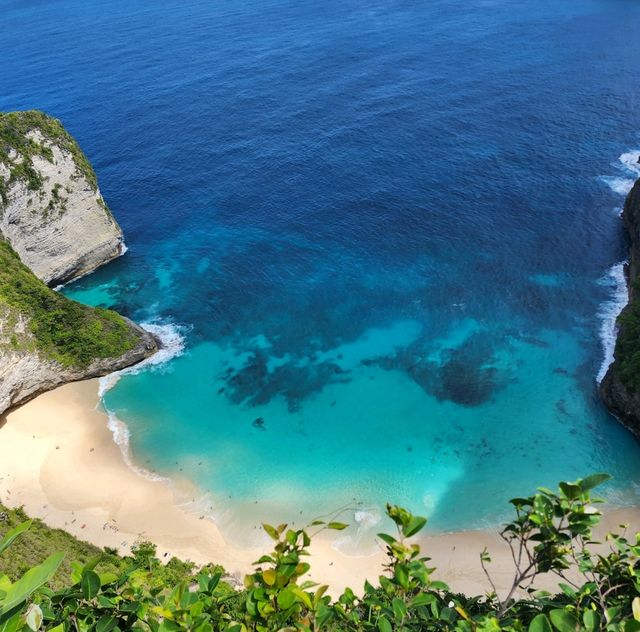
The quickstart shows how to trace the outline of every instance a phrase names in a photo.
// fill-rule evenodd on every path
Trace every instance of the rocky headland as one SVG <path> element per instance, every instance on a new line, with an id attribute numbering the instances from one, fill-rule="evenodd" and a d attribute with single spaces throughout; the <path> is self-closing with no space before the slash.
<path id="1" fill-rule="evenodd" d="M 622 214 L 623 223 L 630 240 L 630 249 L 629 262 L 626 268 L 629 300 L 618 319 L 619 328 L 613 361 L 600 385 L 600 393 L 606 406 L 624 425 L 640 438 L 640 225 L 640 181 L 638 179 L 626 198 Z"/>
<path id="2" fill-rule="evenodd" d="M 58 121 L 38 111 L 0 113 L 0 415 L 10 408 L 64 383 L 103 375 L 137 363 L 155 352 L 158 347 L 154 337 L 134 323 L 110 310 L 89 308 L 70 300 L 50 288 L 75 279 L 122 254 L 124 248 L 122 232 L 101 196 L 94 171 L 76 142 Z"/>

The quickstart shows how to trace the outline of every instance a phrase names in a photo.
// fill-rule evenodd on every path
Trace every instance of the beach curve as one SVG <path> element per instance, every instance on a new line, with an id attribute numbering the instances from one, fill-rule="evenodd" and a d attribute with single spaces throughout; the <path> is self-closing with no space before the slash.
<path id="1" fill-rule="evenodd" d="M 9 413 L 0 429 L 0 502 L 12 507 L 22 506 L 29 515 L 40 518 L 50 526 L 63 529 L 77 537 L 102 547 L 113 547 L 123 554 L 129 553 L 134 542 L 148 539 L 158 546 L 158 558 L 167 561 L 172 555 L 201 565 L 212 562 L 221 565 L 240 581 L 255 560 L 270 548 L 266 534 L 263 548 L 240 548 L 227 542 L 213 521 L 185 509 L 198 493 L 191 482 L 173 477 L 170 484 L 143 476 L 127 465 L 108 427 L 108 416 L 99 408 L 99 383 L 96 379 L 65 385 L 42 395 Z M 421 539 L 424 551 L 432 558 L 438 578 L 448 582 L 455 591 L 481 593 L 489 589 L 479 563 L 479 554 L 485 546 L 492 552 L 492 569 L 498 590 L 507 589 L 513 574 L 509 552 L 494 531 L 469 531 L 426 536 Z M 374 582 L 382 570 L 385 555 L 381 547 L 371 556 L 348 556 L 336 549 L 329 537 L 315 538 L 312 548 L 310 579 L 329 584 L 336 595 L 349 585 L 357 592 L 366 578 Z M 602 527 L 610 529 L 623 522 L 637 522 L 640 515 L 638 508 L 608 510 Z M 554 579 L 549 578 L 540 585 L 553 585 Z"/>

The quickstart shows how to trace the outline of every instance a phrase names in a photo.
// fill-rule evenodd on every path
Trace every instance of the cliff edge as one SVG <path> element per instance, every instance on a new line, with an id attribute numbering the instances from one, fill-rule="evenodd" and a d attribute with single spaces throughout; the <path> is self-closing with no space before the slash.
<path id="1" fill-rule="evenodd" d="M 38 111 L 0 113 L 0 414 L 40 393 L 68 382 L 103 375 L 137 363 L 157 351 L 158 345 L 153 336 L 129 320 L 110 310 L 88 307 L 68 299 L 48 286 L 70 281 L 119 256 L 123 249 L 123 233 L 107 208 L 98 189 L 95 173 L 77 144 L 58 121 Z"/>
<path id="2" fill-rule="evenodd" d="M 627 270 L 627 280 L 630 300 L 617 319 L 619 327 L 613 361 L 599 387 L 602 399 L 610 411 L 614 415 L 640 439 L 640 180 L 637 180 L 626 199 L 622 215 L 623 223 L 630 239 L 630 255 Z"/>
<path id="3" fill-rule="evenodd" d="M 49 285 L 61 284 L 87 273 L 121 254 L 124 248 L 122 231 L 110 213 L 100 193 L 95 173 L 80 148 L 59 121 L 39 111 L 0 113 L 0 232 L 9 242 L 25 264 L 42 280 Z"/>

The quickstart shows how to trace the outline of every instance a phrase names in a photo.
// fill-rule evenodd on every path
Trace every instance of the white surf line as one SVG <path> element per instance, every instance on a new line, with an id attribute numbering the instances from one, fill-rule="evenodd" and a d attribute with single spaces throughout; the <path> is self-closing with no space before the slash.
<path id="1" fill-rule="evenodd" d="M 612 266 L 600 281 L 601 284 L 610 287 L 612 291 L 612 297 L 603 303 L 599 309 L 598 316 L 601 320 L 600 332 L 600 338 L 604 356 L 595 380 L 600 383 L 604 377 L 609 367 L 613 363 L 616 340 L 618 331 L 617 320 L 619 315 L 628 302 L 628 293 L 624 269 L 626 262 L 620 262 Z"/>
<path id="2" fill-rule="evenodd" d="M 611 288 L 612 296 L 602 304 L 598 312 L 598 316 L 601 320 L 600 335 L 604 356 L 595 380 L 600 383 L 614 359 L 614 353 L 618 330 L 617 321 L 618 317 L 628 301 L 628 291 L 624 268 L 626 260 L 613 265 L 599 282 Z M 620 155 L 618 168 L 625 172 L 628 177 L 602 176 L 601 179 L 616 193 L 623 196 L 627 196 L 640 174 L 640 150 L 631 150 Z M 616 208 L 616 213 L 621 214 L 621 209 Z"/>
<path id="3" fill-rule="evenodd" d="M 106 407 L 103 399 L 106 392 L 113 388 L 123 375 L 133 375 L 149 369 L 158 368 L 184 353 L 185 347 L 185 339 L 182 332 L 184 328 L 174 324 L 140 323 L 141 327 L 155 336 L 160 340 L 161 346 L 160 350 L 150 357 L 135 365 L 107 375 L 99 379 L 99 387 L 98 391 L 99 401 L 96 408 L 102 405 L 108 417 L 107 425 L 112 434 L 114 442 L 120 449 L 127 466 L 140 475 L 150 480 L 170 484 L 172 479 L 157 474 L 136 464 L 132 459 L 130 445 L 130 432 L 128 426 Z"/>

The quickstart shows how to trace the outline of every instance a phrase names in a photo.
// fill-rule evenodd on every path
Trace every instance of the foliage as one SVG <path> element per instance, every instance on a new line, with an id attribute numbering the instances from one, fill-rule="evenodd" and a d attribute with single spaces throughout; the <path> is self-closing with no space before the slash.
<path id="1" fill-rule="evenodd" d="M 95 174 L 88 160 L 75 141 L 58 120 L 51 117 L 40 111 L 32 110 L 4 113 L 0 112 L 0 164 L 5 164 L 10 172 L 8 183 L 0 176 L 0 208 L 7 203 L 7 186 L 19 179 L 26 181 L 29 189 L 38 190 L 42 185 L 41 175 L 33 166 L 33 156 L 40 156 L 52 162 L 53 156 L 50 144 L 54 144 L 62 150 L 71 154 L 78 169 L 93 189 L 97 191 L 97 182 Z M 32 130 L 38 130 L 46 141 L 41 144 L 26 135 Z M 16 152 L 18 157 L 13 156 L 12 152 Z"/>
<path id="2" fill-rule="evenodd" d="M 640 278 L 633 282 L 633 291 L 630 301 L 618 318 L 618 323 L 620 327 L 616 342 L 615 353 L 615 365 L 621 381 L 630 392 L 636 393 L 640 392 Z"/>
<path id="3" fill-rule="evenodd" d="M 85 564 L 103 552 L 94 545 L 78 540 L 64 530 L 50 528 L 41 521 L 34 519 L 29 522 L 30 528 L 12 543 L 10 551 L 11 555 L 4 555 L 0 560 L 0 568 L 13 582 L 31 567 L 55 552 L 64 552 L 64 559 L 48 585 L 55 589 L 64 586 L 71 571 L 71 564 L 74 560 Z M 0 533 L 8 531 L 27 521 L 27 516 L 21 508 L 10 509 L 0 504 Z M 104 553 L 100 565 L 102 571 L 118 573 L 124 569 L 124 563 L 118 555 Z"/>
<path id="4" fill-rule="evenodd" d="M 3 307 L 15 310 L 24 318 L 29 319 L 29 327 L 38 350 L 65 366 L 87 367 L 94 359 L 117 357 L 134 347 L 139 339 L 137 334 L 120 315 L 110 310 L 99 308 L 91 308 L 70 300 L 49 288 L 24 265 L 8 243 L 0 239 L 0 315 Z M 13 347 L 20 348 L 20 341 L 17 337 L 11 341 Z M 23 339 L 22 344 L 28 344 L 29 340 Z"/>
<path id="5" fill-rule="evenodd" d="M 378 534 L 386 549 L 387 562 L 376 586 L 366 581 L 360 597 L 349 588 L 336 600 L 327 595 L 327 587 L 303 580 L 310 567 L 306 560 L 312 539 L 321 529 L 346 529 L 345 523 L 315 521 L 303 529 L 293 530 L 286 525 L 262 525 L 275 544 L 272 552 L 256 561 L 254 572 L 245 578 L 245 591 L 236 592 L 223 582 L 221 569 L 202 569 L 194 574 L 184 566 L 175 584 L 153 577 L 163 572 L 152 545 L 142 544 L 118 573 L 101 572 L 98 559 L 72 564 L 71 576 L 65 587 L 54 590 L 44 586 L 61 560 L 54 555 L 13 582 L 6 577 L 0 578 L 0 632 L 43 629 L 64 632 L 75 630 L 105 632 L 134 629 L 161 632 L 224 630 L 230 632 L 354 631 L 409 632 L 425 630 L 465 632 L 573 632 L 578 631 L 637 632 L 640 628 L 640 536 L 608 535 L 609 549 L 595 548 L 591 533 L 600 518 L 590 491 L 609 477 L 597 474 L 572 483 L 561 483 L 557 491 L 542 488 L 533 496 L 511 500 L 517 515 L 500 533 L 513 552 L 514 570 L 512 589 L 501 600 L 494 589 L 483 596 L 453 595 L 445 583 L 433 579 L 434 573 L 418 544 L 410 540 L 426 525 L 426 520 L 396 506 L 387 505 L 387 514 L 396 525 L 396 534 Z M 558 595 L 534 591 L 532 587 L 540 572 L 554 573 L 560 581 Z M 18 539 L 28 537 L 28 521 L 6 533 L 0 549 L 16 546 Z M 486 550 L 479 556 L 491 585 L 490 556 Z M 569 567 L 577 571 L 571 580 L 566 574 Z"/>

